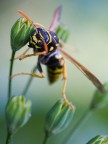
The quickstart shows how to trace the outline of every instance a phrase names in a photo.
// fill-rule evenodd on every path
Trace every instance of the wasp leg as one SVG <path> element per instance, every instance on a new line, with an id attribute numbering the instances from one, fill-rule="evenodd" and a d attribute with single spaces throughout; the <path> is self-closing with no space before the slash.
<path id="1" fill-rule="evenodd" d="M 14 60 L 22 58 L 29 50 L 31 48 L 27 48 L 23 53 L 15 58 L 14 59 Z"/>
<path id="2" fill-rule="evenodd" d="M 41 75 L 41 76 L 38 75 L 34 73 L 32 73 L 32 76 L 40 78 L 45 78 L 45 75 L 43 71 L 40 63 L 39 59 L 38 57 L 37 67 Z"/>
<path id="3" fill-rule="evenodd" d="M 32 54 L 24 55 L 20 58 L 18 59 L 21 60 L 28 57 L 35 56 L 43 55 L 47 53 L 48 53 L 48 48 L 47 44 L 43 41 L 44 47 L 44 51 L 42 52 L 37 52 Z"/>
<path id="4" fill-rule="evenodd" d="M 37 67 L 41 75 L 38 75 L 34 73 L 23 73 L 25 72 L 17 73 L 12 75 L 11 78 L 13 78 L 20 75 L 28 75 L 39 78 L 45 78 L 45 75 L 42 69 L 39 59 L 38 60 Z"/>
<path id="5" fill-rule="evenodd" d="M 45 78 L 45 76 L 44 72 L 39 73 L 42 74 L 40 76 L 34 73 L 29 74 L 34 77 L 41 78 Z"/>
<path id="6" fill-rule="evenodd" d="M 31 54 L 24 55 L 20 58 L 19 59 L 19 60 L 23 60 L 25 58 L 33 56 L 43 55 L 47 53 L 44 51 L 42 52 L 38 52 Z"/>
<path id="7" fill-rule="evenodd" d="M 62 95 L 64 100 L 71 109 L 74 109 L 74 107 L 68 100 L 65 93 L 66 89 L 67 81 L 67 75 L 66 64 L 64 60 L 63 73 L 63 78 L 64 82 L 62 91 Z"/>
<path id="8" fill-rule="evenodd" d="M 38 75 L 34 73 L 28 73 L 20 72 L 22 73 L 17 73 L 12 75 L 10 78 L 13 78 L 17 76 L 24 75 L 28 75 L 39 78 L 44 78 L 45 76 L 43 72 L 42 71 L 41 75 Z"/>

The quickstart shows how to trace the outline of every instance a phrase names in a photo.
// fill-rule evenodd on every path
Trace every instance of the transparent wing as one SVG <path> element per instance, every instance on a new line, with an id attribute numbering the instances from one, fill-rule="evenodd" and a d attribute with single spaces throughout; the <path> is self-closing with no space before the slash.
<path id="1" fill-rule="evenodd" d="M 100 92 L 104 93 L 105 91 L 105 89 L 101 82 L 99 81 L 97 77 L 93 74 L 86 68 L 71 56 L 66 52 L 62 49 L 60 48 L 57 49 L 60 51 L 65 57 L 66 55 L 66 59 L 67 58 L 82 72 L 95 86 L 100 90 Z"/>
<path id="2" fill-rule="evenodd" d="M 55 11 L 54 14 L 51 24 L 49 28 L 49 30 L 54 32 L 58 25 L 59 25 L 61 17 L 62 7 L 63 6 L 59 6 Z"/>

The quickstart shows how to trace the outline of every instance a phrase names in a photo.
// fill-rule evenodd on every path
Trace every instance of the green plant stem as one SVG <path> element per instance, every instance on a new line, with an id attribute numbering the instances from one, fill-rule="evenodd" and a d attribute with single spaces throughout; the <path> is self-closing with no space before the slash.
<path id="1" fill-rule="evenodd" d="M 90 107 L 89 109 L 87 109 L 85 113 L 80 117 L 82 118 L 79 118 L 79 119 L 75 124 L 72 129 L 69 133 L 65 140 L 64 141 L 65 144 L 70 138 L 72 139 L 74 135 L 77 131 L 80 126 L 86 121 L 87 121 L 89 116 L 91 112 L 91 111 Z"/>
<path id="2" fill-rule="evenodd" d="M 30 76 L 26 85 L 24 89 L 22 94 L 25 96 L 28 91 L 29 88 L 33 79 L 33 78 L 34 77 Z M 37 67 L 36 65 L 33 69 L 33 73 L 35 73 L 37 69 Z"/>
<path id="3" fill-rule="evenodd" d="M 49 137 L 46 131 L 45 136 L 43 142 L 43 144 L 46 144 L 48 140 Z"/>
<path id="4" fill-rule="evenodd" d="M 10 64 L 9 77 L 8 90 L 8 100 L 11 96 L 11 92 L 12 80 L 10 77 L 11 77 L 13 70 L 14 59 L 15 55 L 15 51 L 12 51 Z"/>
<path id="5" fill-rule="evenodd" d="M 6 142 L 6 144 L 11 144 L 11 142 L 13 135 L 12 133 L 8 132 Z"/>

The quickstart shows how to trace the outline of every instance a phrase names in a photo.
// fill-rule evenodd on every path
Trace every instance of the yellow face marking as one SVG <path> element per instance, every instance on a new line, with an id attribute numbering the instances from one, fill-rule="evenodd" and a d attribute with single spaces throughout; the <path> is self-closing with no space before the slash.
<path id="1" fill-rule="evenodd" d="M 35 46 L 36 49 L 42 48 L 36 45 Z"/>
<path id="2" fill-rule="evenodd" d="M 33 37 L 32 35 L 33 38 L 33 42 L 34 40 L 37 44 L 37 40 L 35 35 Z"/>
<path id="3" fill-rule="evenodd" d="M 40 32 L 39 30 L 39 35 L 40 35 L 43 40 L 44 38 Z"/>
<path id="4" fill-rule="evenodd" d="M 31 44 L 35 45 L 35 41 L 34 43 L 31 39 L 30 42 Z"/>
<path id="5" fill-rule="evenodd" d="M 32 41 L 32 37 L 30 37 L 30 43 L 34 45 L 35 45 L 35 42 Z"/>
<path id="6" fill-rule="evenodd" d="M 37 42 L 42 42 L 42 40 L 38 40 Z"/>

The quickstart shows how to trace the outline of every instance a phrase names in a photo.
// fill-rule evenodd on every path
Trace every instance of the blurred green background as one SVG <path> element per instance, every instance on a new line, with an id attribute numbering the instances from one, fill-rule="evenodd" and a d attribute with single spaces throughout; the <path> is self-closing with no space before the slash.
<path id="1" fill-rule="evenodd" d="M 71 33 L 68 43 L 72 48 L 70 51 L 75 58 L 87 67 L 103 82 L 108 81 L 108 67 L 107 69 L 108 53 L 108 0 L 44 0 L 31 0 L 27 1 L 23 0 L 22 1 L 8 0 L 0 0 L 0 52 L 0 144 L 5 144 L 6 134 L 6 127 L 4 115 L 5 111 L 5 106 L 7 99 L 8 78 L 10 58 L 11 54 L 10 39 L 10 30 L 13 24 L 19 17 L 17 10 L 19 9 L 27 13 L 34 22 L 38 22 L 48 28 L 52 19 L 53 13 L 56 8 L 61 4 L 63 8 L 62 15 L 62 22 L 66 24 L 69 28 Z M 44 136 L 43 128 L 45 115 L 51 107 L 61 96 L 62 82 L 63 84 L 62 78 L 56 84 L 49 86 L 47 78 L 43 79 L 36 79 L 34 78 L 26 97 L 32 100 L 33 104 L 32 113 L 32 117 L 27 125 L 18 131 L 13 140 L 13 143 L 18 144 L 28 143 L 35 144 L 41 144 Z M 89 105 L 91 101 L 95 88 L 89 80 L 80 72 L 67 60 L 68 77 L 67 94 L 68 99 L 76 106 L 76 113 L 74 118 L 70 126 L 63 132 L 49 139 L 48 144 L 63 144 L 67 136 L 70 132 L 74 124 L 81 116 L 85 112 Z M 89 115 L 88 120 L 83 122 L 72 138 L 69 138 L 67 144 L 84 144 L 91 138 L 99 134 L 108 134 L 108 108 L 107 106 L 99 110 L 97 110 Z M 36 58 L 32 57 L 21 61 L 15 60 L 14 73 L 19 72 L 30 72 L 33 67 L 36 63 Z M 12 91 L 12 95 L 21 95 L 24 88 L 28 79 L 28 76 L 20 76 L 13 79 Z M 25 50 L 21 48 L 21 50 L 17 52 L 17 56 Z M 77 52 L 73 53 L 72 50 L 77 48 Z M 46 72 L 45 66 L 43 66 L 43 70 Z"/>

